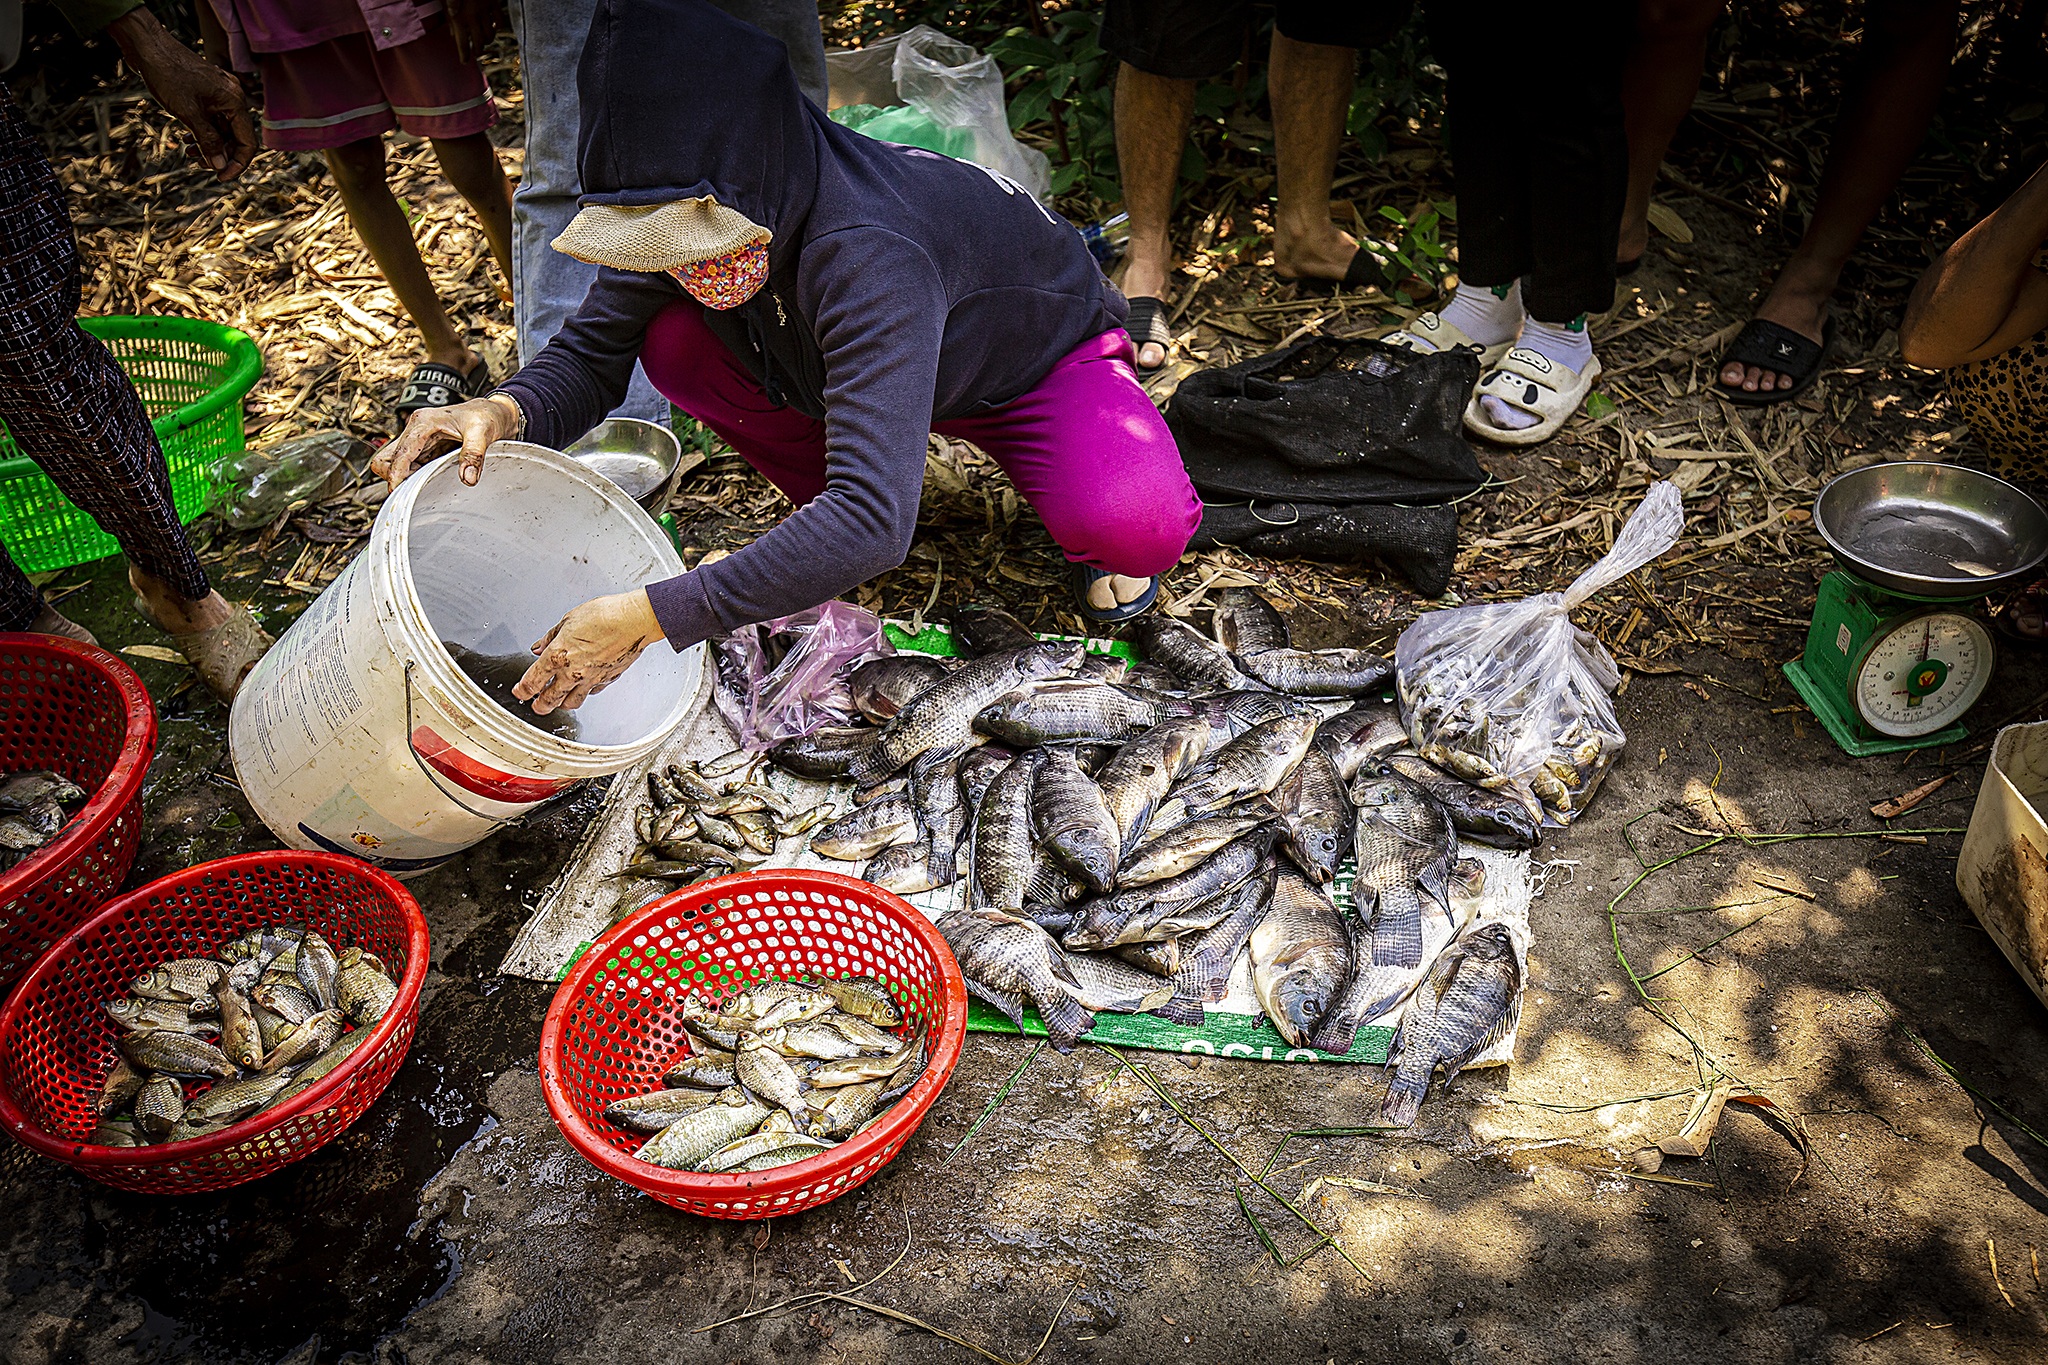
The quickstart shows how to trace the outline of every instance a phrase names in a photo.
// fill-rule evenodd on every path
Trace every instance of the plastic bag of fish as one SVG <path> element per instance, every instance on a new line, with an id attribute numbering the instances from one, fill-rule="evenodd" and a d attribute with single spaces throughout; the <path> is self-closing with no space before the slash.
<path id="1" fill-rule="evenodd" d="M 88 797 L 87 790 L 55 771 L 33 770 L 0 775 L 0 872 L 10 869 L 55 840 Z"/>
<path id="2" fill-rule="evenodd" d="M 95 1104 L 100 1120 L 89 1141 L 119 1148 L 204 1137 L 292 1098 L 335 1070 L 365 1041 L 398 997 L 397 978 L 375 954 L 355 946 L 337 948 L 316 930 L 270 925 L 241 935 L 224 946 L 216 957 L 168 959 L 133 979 L 127 996 L 106 1002 L 104 1009 L 119 1030 L 119 1058 Z"/>
<path id="3" fill-rule="evenodd" d="M 1407 726 L 1419 754 L 1460 778 L 1517 796 L 1533 816 L 1552 824 L 1567 824 L 1583 809 L 1626 742 L 1611 699 L 1621 677 L 1612 656 L 1594 636 L 1573 626 L 1569 613 L 1597 592 L 1648 564 L 1675 544 L 1684 526 L 1682 500 L 1675 484 L 1654 483 L 1605 555 L 1561 593 L 1544 593 L 1514 602 L 1473 605 L 1425 614 L 1401 634 L 1395 653 L 1399 697 Z"/>
<path id="4" fill-rule="evenodd" d="M 870 976 L 765 981 L 721 1002 L 694 995 L 682 1001 L 681 1023 L 696 1043 L 691 1054 L 675 1061 L 664 1074 L 665 1088 L 609 1104 L 605 1116 L 624 1129 L 651 1135 L 635 1154 L 638 1159 L 663 1168 L 721 1174 L 749 1173 L 787 1165 L 822 1154 L 874 1123 L 921 1078 L 928 1059 L 924 1037 L 898 1035 L 905 1018 L 884 984 Z"/>

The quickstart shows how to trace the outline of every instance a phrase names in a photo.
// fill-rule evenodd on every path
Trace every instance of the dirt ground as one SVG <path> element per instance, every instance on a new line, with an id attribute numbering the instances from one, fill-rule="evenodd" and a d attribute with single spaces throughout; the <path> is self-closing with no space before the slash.
<path id="1" fill-rule="evenodd" d="M 1928 376 L 1901 367 L 1892 330 L 1909 273 L 1888 229 L 1840 299 L 1847 344 L 1814 394 L 1759 417 L 1706 394 L 1715 335 L 1744 317 L 1780 243 L 1725 194 L 1670 196 L 1693 242 L 1662 238 L 1598 335 L 1614 411 L 1583 419 L 1548 449 L 1483 458 L 1505 485 L 1469 505 L 1454 602 L 1559 586 L 1600 552 L 1652 476 L 1687 487 L 1688 539 L 1672 557 L 1584 613 L 1630 670 L 1618 707 L 1631 744 L 1582 821 L 1544 841 L 1530 984 L 1515 1065 L 1432 1093 L 1410 1134 L 1288 1139 L 1268 1180 L 1337 1243 L 1323 1246 L 1216 1147 L 1259 1171 L 1290 1131 L 1368 1125 L 1378 1109 L 1376 1068 L 1304 1068 L 1129 1052 L 1181 1111 L 1103 1050 L 1038 1054 L 993 1107 L 1030 1045 L 973 1034 L 956 1076 L 901 1157 L 857 1193 L 803 1216 L 732 1226 L 672 1212 L 595 1173 L 561 1141 L 542 1103 L 534 1049 L 551 988 L 496 975 L 497 964 L 591 807 L 502 833 L 415 883 L 435 950 L 415 1048 L 384 1099 L 334 1145 L 276 1176 L 217 1196 L 150 1200 L 109 1191 L 10 1144 L 0 1156 L 0 1353 L 9 1364 L 128 1362 L 959 1361 L 1093 1361 L 2038 1361 L 2048 1354 L 2048 1305 L 2036 1250 L 2048 1242 L 2048 1016 L 1956 897 L 1952 872 L 1993 724 L 2041 715 L 2048 661 L 2009 649 L 1965 746 L 1906 758 L 1848 760 L 1799 706 L 1775 666 L 1798 652 L 1824 555 L 1803 514 L 1821 480 L 1846 467 L 1905 454 L 1981 459 Z M 339 423 L 371 435 L 405 358 L 378 337 L 393 315 L 327 223 L 285 240 L 279 216 L 319 209 L 330 192 L 305 167 L 226 196 L 179 172 L 160 117 L 115 85 L 97 116 L 89 98 L 37 107 L 70 172 L 87 209 L 88 311 L 244 308 L 271 365 L 249 408 L 259 435 Z M 930 483 L 920 552 L 862 599 L 903 616 L 972 582 L 1048 628 L 1058 623 L 1052 546 L 973 459 Z M 163 716 L 136 881 L 271 841 L 232 783 L 221 712 L 174 665 L 132 656 Z M 1226 552 L 1184 563 L 1165 595 L 1197 616 L 1205 584 L 1257 580 L 1287 607 L 1306 642 L 1386 646 L 1424 603 L 1378 567 L 1270 563 Z M 333 503 L 257 534 L 211 533 L 206 554 L 223 587 L 281 629 L 347 560 L 369 509 Z M 1334 315 L 1279 288 L 1254 252 L 1221 261 L 1192 239 L 1189 279 L 1217 292 L 1184 318 L 1183 356 L 1217 363 L 1266 347 L 1311 318 L 1335 335 L 1387 326 L 1379 301 Z M 715 451 L 678 508 L 697 550 L 745 541 L 781 513 L 771 490 Z M 450 205 L 420 192 L 430 263 L 498 359 L 508 319 Z M 135 619 L 112 563 L 56 574 L 45 587 L 112 647 L 165 643 Z M 1635 1154 L 1677 1130 L 1705 1077 L 1769 1101 L 1728 1106 L 1709 1157 L 1641 1170 Z M 107 187 L 144 171 L 159 181 L 177 251 L 147 258 Z M 1812 836 L 1778 843 L 1725 842 L 1628 887 L 1651 864 L 1705 841 L 1701 832 Z M 1955 141 L 1937 142 L 1909 180 L 1918 195 L 1967 164 Z M 1948 772 L 1948 784 L 1889 824 L 1868 808 Z M 1213 241 L 1260 219 L 1195 225 Z M 1681 140 L 1680 165 L 1703 178 L 1702 155 Z M 399 153 L 422 185 L 424 148 Z"/>

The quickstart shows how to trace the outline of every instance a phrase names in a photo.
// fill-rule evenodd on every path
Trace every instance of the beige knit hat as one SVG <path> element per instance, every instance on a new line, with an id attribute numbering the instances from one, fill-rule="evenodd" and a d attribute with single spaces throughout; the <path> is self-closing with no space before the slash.
<path id="1" fill-rule="evenodd" d="M 651 206 L 586 205 L 552 244 L 553 248 L 584 262 L 632 271 L 660 272 L 726 254 L 773 235 L 738 212 L 708 196 Z"/>

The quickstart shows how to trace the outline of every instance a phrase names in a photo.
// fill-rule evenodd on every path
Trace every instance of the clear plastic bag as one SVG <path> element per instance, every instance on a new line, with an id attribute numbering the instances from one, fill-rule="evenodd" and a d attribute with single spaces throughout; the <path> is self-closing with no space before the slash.
<path id="1" fill-rule="evenodd" d="M 823 726 L 854 724 L 857 718 L 846 679 L 860 662 L 894 652 L 877 615 L 836 599 L 793 615 L 740 629 L 714 641 L 717 678 L 713 697 L 745 748 L 758 753 L 787 738 L 807 734 Z"/>
<path id="2" fill-rule="evenodd" d="M 1569 621 L 1571 609 L 1670 550 L 1684 527 L 1680 490 L 1667 480 L 1653 484 L 1606 554 L 1561 593 L 1550 592 L 1507 603 L 1482 604 L 1428 613 L 1404 631 L 1396 645 L 1397 684 L 1404 720 L 1417 750 L 1440 766 L 1484 787 L 1511 792 L 1547 823 L 1565 825 L 1583 808 L 1626 742 L 1611 700 L 1621 674 L 1604 645 Z"/>
<path id="3" fill-rule="evenodd" d="M 1050 202 L 1050 162 L 1043 153 L 1019 143 L 1010 130 L 1002 72 L 994 59 L 928 25 L 921 24 L 865 48 L 829 51 L 826 61 L 834 115 L 845 106 L 908 106 L 929 121 L 936 136 L 912 142 L 914 125 L 899 119 L 877 123 L 879 115 L 865 111 L 841 122 L 867 123 L 866 131 L 885 140 L 900 140 L 976 163 L 1016 183 L 1042 203 Z M 900 138 L 886 136 L 891 127 L 902 133 Z"/>
<path id="4" fill-rule="evenodd" d="M 243 531 L 269 525 L 295 504 L 308 503 L 320 497 L 347 461 L 368 456 L 369 446 L 341 430 L 322 430 L 271 445 L 236 453 L 215 464 L 212 473 L 216 489 L 211 510 L 231 527 Z"/>

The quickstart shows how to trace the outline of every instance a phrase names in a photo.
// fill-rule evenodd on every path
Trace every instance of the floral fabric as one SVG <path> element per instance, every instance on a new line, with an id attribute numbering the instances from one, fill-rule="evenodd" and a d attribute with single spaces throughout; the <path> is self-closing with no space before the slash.
<path id="1" fill-rule="evenodd" d="M 768 242 L 762 238 L 742 249 L 705 260 L 673 268 L 669 272 L 691 296 L 707 307 L 718 310 L 728 310 L 746 303 L 764 284 L 769 272 Z"/>

